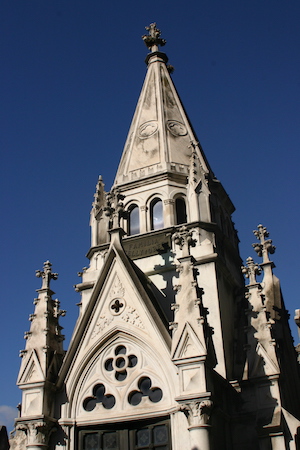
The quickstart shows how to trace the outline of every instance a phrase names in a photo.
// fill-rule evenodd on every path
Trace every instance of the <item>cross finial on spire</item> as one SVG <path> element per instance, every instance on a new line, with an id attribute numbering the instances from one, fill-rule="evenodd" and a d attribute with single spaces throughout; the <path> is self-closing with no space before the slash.
<path id="1" fill-rule="evenodd" d="M 52 273 L 52 268 L 51 270 L 52 265 L 49 260 L 44 263 L 44 271 L 36 270 L 36 276 L 38 277 L 42 277 L 42 285 L 41 289 L 50 289 L 50 283 L 51 279 L 56 280 L 58 277 L 58 273 Z"/>
<path id="2" fill-rule="evenodd" d="M 252 285 L 257 284 L 256 277 L 257 274 L 258 276 L 261 272 L 261 269 L 258 264 L 254 263 L 254 261 L 252 257 L 248 257 L 246 260 L 246 266 L 242 266 L 242 272 L 248 279 L 249 277 L 249 285 Z"/>
<path id="3" fill-rule="evenodd" d="M 166 40 L 161 38 L 160 39 L 161 31 L 156 27 L 156 23 L 155 22 L 144 28 L 148 31 L 149 31 L 149 35 L 143 35 L 142 38 L 146 45 L 152 53 L 158 51 L 158 45 L 163 46 L 166 44 Z"/>
<path id="4" fill-rule="evenodd" d="M 269 236 L 269 231 L 268 233 L 267 228 L 260 224 L 257 228 L 259 229 L 253 231 L 254 234 L 260 242 L 260 243 L 251 244 L 258 255 L 258 256 L 263 257 L 263 263 L 267 263 L 270 262 L 269 255 L 274 253 L 276 248 L 272 243 L 271 239 L 266 240 L 265 238 Z"/>

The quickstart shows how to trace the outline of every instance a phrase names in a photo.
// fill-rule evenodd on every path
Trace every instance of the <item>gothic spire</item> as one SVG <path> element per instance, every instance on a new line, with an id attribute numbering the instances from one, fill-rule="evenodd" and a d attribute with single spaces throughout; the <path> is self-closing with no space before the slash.
<path id="1" fill-rule="evenodd" d="M 149 34 L 142 37 L 150 51 L 146 59 L 148 70 L 124 148 L 114 185 L 120 185 L 148 177 L 152 177 L 159 173 L 166 172 L 185 177 L 189 175 L 190 160 L 193 150 L 190 144 L 198 141 L 183 107 L 170 75 L 168 68 L 166 64 L 168 60 L 166 54 L 159 51 L 159 46 L 165 45 L 166 41 L 160 37 L 161 33 L 153 22 L 147 29 Z M 196 150 L 202 168 L 207 173 L 210 169 L 199 145 Z"/>
<path id="2" fill-rule="evenodd" d="M 35 308 L 34 313 L 30 315 L 29 319 L 31 323 L 29 332 L 25 332 L 26 345 L 24 350 L 21 351 L 22 360 L 18 383 L 21 387 L 29 381 L 44 381 L 57 375 L 53 373 L 58 371 L 61 360 L 64 353 L 62 345 L 64 338 L 61 332 L 62 328 L 59 324 L 59 317 L 65 315 L 66 311 L 59 309 L 60 303 L 57 299 L 52 299 L 53 292 L 50 288 L 50 281 L 58 279 L 58 274 L 52 272 L 52 265 L 49 261 L 45 261 L 43 270 L 36 270 L 36 276 L 42 278 L 42 287 L 37 290 L 38 296 L 34 301 Z M 30 377 L 27 372 L 32 365 Z M 56 366 L 54 369 L 53 364 Z"/>

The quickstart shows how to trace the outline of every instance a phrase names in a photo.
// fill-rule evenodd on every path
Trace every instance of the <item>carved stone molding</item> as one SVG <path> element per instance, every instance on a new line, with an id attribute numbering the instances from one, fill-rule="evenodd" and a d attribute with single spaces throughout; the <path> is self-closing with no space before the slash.
<path id="1" fill-rule="evenodd" d="M 156 121 L 152 120 L 151 120 L 140 125 L 138 132 L 140 138 L 142 139 L 146 139 L 154 134 L 158 129 L 158 125 Z"/>
<path id="2" fill-rule="evenodd" d="M 168 120 L 167 122 L 167 126 L 168 130 L 172 133 L 172 135 L 176 137 L 179 136 L 183 136 L 187 135 L 187 130 L 184 124 L 176 120 Z"/>
<path id="3" fill-rule="evenodd" d="M 131 307 L 127 306 L 125 300 L 122 299 L 121 303 L 122 305 L 117 313 L 116 310 L 110 310 L 111 316 L 105 315 L 101 315 L 98 319 L 93 331 L 91 335 L 92 340 L 96 338 L 99 334 L 115 320 L 117 316 L 122 320 L 141 329 L 145 328 L 139 315 L 135 309 Z M 111 307 L 115 305 L 114 300 L 110 303 Z"/>
<path id="4" fill-rule="evenodd" d="M 139 315 L 135 309 L 129 306 L 121 316 L 121 319 L 128 323 L 129 323 L 141 329 L 143 329 L 145 328 Z"/>
<path id="5" fill-rule="evenodd" d="M 113 285 L 109 293 L 110 297 L 113 298 L 120 298 L 124 297 L 125 291 L 125 290 L 118 276 L 116 276 L 114 280 Z"/>

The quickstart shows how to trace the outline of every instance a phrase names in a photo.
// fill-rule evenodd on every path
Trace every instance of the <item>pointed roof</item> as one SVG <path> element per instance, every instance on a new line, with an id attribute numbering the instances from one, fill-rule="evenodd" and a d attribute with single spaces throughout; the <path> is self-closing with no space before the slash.
<path id="1" fill-rule="evenodd" d="M 193 149 L 197 147 L 197 153 L 204 171 L 210 171 L 207 161 L 198 144 L 197 139 L 169 73 L 169 68 L 167 64 L 168 59 L 165 53 L 158 51 L 158 45 L 164 45 L 165 41 L 160 38 L 160 31 L 156 28 L 156 24 L 152 24 L 145 28 L 149 30 L 149 36 L 143 36 L 144 41 L 151 51 L 146 58 L 148 69 L 145 80 L 127 138 L 117 173 L 114 185 L 119 185 L 142 178 L 148 177 L 157 173 L 166 172 L 183 173 L 187 176 Z"/>

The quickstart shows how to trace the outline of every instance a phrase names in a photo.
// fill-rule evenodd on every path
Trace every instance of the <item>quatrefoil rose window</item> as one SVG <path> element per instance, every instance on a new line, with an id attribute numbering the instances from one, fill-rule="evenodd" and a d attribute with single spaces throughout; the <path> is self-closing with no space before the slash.
<path id="1" fill-rule="evenodd" d="M 110 372 L 114 371 L 115 379 L 118 381 L 122 381 L 126 379 L 128 372 L 131 368 L 135 367 L 138 361 L 138 357 L 133 354 L 127 355 L 127 350 L 125 346 L 120 345 L 115 348 L 115 356 L 106 360 L 104 364 L 105 369 Z"/>

